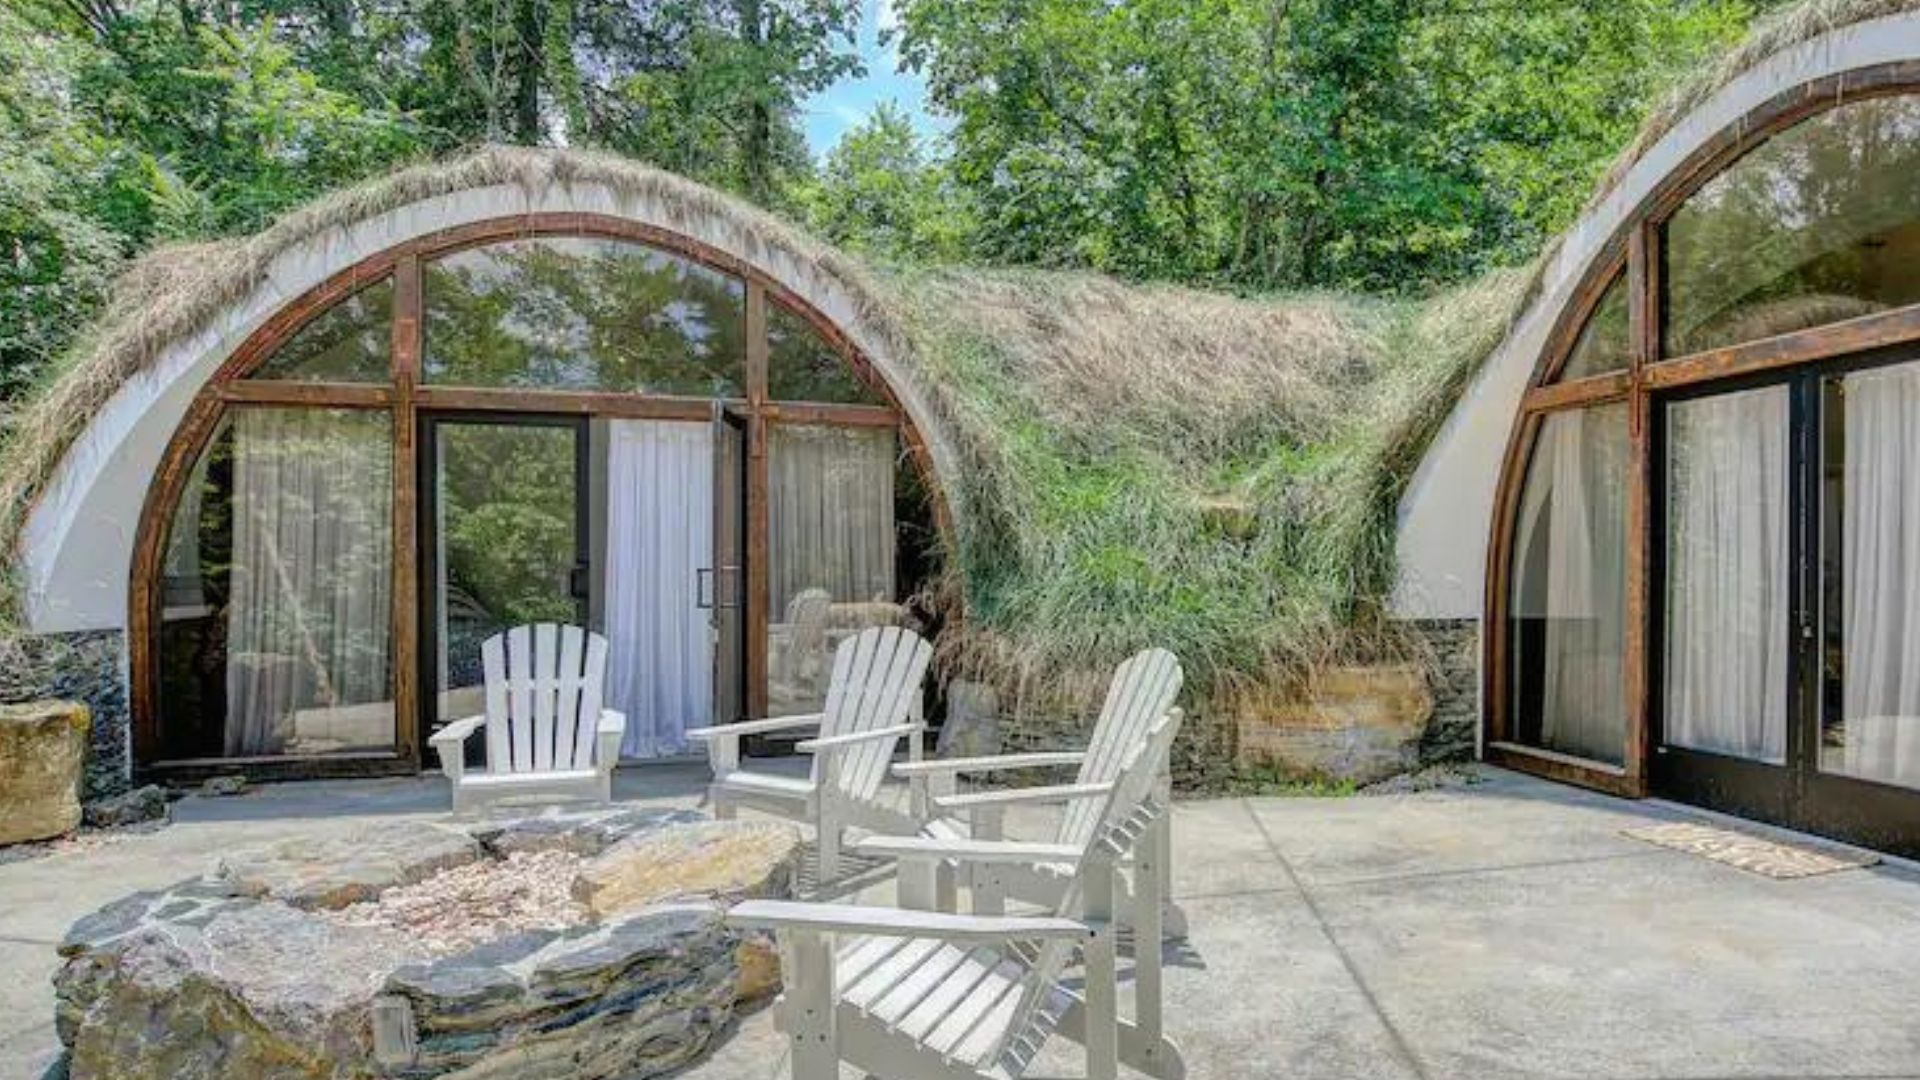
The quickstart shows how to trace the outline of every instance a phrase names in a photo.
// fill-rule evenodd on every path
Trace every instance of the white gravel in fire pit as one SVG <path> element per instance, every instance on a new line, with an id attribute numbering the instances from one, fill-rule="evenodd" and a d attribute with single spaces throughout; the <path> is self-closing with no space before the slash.
<path id="1" fill-rule="evenodd" d="M 520 931 L 566 929 L 591 921 L 590 909 L 572 898 L 571 886 L 584 861 L 578 854 L 559 850 L 509 853 L 503 860 L 486 858 L 441 872 L 417 883 L 388 889 L 376 899 L 319 914 L 345 925 L 387 928 L 401 931 L 433 953 L 443 955 L 464 951 Z"/>

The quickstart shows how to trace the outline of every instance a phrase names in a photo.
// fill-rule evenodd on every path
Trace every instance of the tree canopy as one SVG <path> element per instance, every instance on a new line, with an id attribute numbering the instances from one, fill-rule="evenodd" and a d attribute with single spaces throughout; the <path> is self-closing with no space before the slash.
<path id="1" fill-rule="evenodd" d="M 729 190 L 801 219 L 829 239 L 884 260 L 1072 267 L 1246 292 L 1307 287 L 1419 293 L 1528 257 L 1568 222 L 1663 86 L 1738 36 L 1768 0 L 896 0 L 888 33 L 904 64 L 921 72 L 949 133 L 927 140 L 900 109 L 882 106 L 816 162 L 799 129 L 808 97 L 860 69 L 858 0 L 192 0 L 5 0 L 0 9 L 0 403 L 22 394 L 88 319 L 120 263 L 156 242 L 251 232 L 291 206 L 394 165 L 482 141 L 605 147 Z"/>

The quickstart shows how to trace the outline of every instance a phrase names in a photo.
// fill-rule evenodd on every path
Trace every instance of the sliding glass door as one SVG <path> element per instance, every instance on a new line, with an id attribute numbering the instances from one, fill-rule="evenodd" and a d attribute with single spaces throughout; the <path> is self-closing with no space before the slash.
<path id="1" fill-rule="evenodd" d="M 1896 851 L 1920 851 L 1920 358 L 1854 357 L 1793 374 L 1665 400 L 1657 411 L 1657 591 L 1655 785 L 1668 793 L 1724 810 L 1837 835 Z"/>
<path id="2" fill-rule="evenodd" d="M 423 421 L 422 462 L 425 473 L 422 494 L 424 572 L 422 642 L 429 733 L 452 721 L 484 711 L 485 684 L 480 649 L 486 639 L 514 626 L 536 622 L 585 623 L 589 588 L 587 424 L 580 418 L 504 414 L 429 416 Z"/>

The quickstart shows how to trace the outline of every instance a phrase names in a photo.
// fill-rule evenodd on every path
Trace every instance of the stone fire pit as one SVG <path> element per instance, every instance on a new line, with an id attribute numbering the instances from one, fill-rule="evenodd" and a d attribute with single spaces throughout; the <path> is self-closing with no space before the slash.
<path id="1" fill-rule="evenodd" d="M 57 1026 L 74 1080 L 160 1076 L 183 1078 L 543 1077 L 646 1077 L 672 1070 L 703 1054 L 738 1004 L 776 989 L 779 967 L 769 941 L 724 927 L 724 910 L 742 898 L 790 896 L 801 839 L 796 829 L 777 823 L 711 822 L 691 812 L 599 810 L 457 825 L 399 821 L 326 842 L 302 841 L 228 855 L 203 877 L 115 902 L 76 923 L 60 947 L 67 963 L 56 976 Z"/>

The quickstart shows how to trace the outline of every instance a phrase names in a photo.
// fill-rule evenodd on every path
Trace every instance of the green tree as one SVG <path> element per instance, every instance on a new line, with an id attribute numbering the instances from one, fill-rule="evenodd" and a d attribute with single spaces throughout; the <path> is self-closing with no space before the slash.
<path id="1" fill-rule="evenodd" d="M 971 209 L 942 161 L 932 159 L 906 113 L 893 102 L 879 105 L 862 123 L 847 131 L 827 156 L 815 179 L 796 190 L 793 200 L 812 229 L 835 243 L 893 258 L 926 261 L 950 261 L 964 258 L 974 237 Z"/>
<path id="2" fill-rule="evenodd" d="M 978 252 L 1003 262 L 1082 265 L 1132 276 L 1270 287 L 1419 288 L 1522 256 L 1567 222 L 1640 116 L 1668 83 L 1743 31 L 1755 11 L 1750 0 L 1542 0 L 1521 4 L 1469 4 L 1454 0 L 900 0 L 902 56 L 927 76 L 932 101 L 955 119 L 951 174 L 979 206 Z"/>

